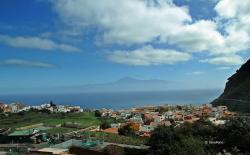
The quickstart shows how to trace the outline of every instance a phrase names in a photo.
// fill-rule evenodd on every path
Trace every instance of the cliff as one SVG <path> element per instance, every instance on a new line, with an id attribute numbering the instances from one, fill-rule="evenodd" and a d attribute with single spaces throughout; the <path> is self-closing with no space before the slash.
<path id="1" fill-rule="evenodd" d="M 228 106 L 231 110 L 238 111 L 246 112 L 250 112 L 250 59 L 244 64 L 243 64 L 239 70 L 237 70 L 235 74 L 228 78 L 228 82 L 226 84 L 224 91 L 221 95 L 220 97 L 213 101 L 212 105 L 224 105 Z"/>

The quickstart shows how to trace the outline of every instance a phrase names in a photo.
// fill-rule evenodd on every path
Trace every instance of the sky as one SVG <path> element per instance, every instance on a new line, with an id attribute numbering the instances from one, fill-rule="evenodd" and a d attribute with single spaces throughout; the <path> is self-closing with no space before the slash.
<path id="1" fill-rule="evenodd" d="M 112 82 L 124 77 L 132 77 L 138 79 L 160 79 L 172 82 L 171 88 L 177 87 L 181 89 L 192 89 L 223 88 L 229 76 L 233 74 L 250 56 L 250 0 L 132 0 L 28 0 L 24 1 L 16 0 L 2 0 L 0 4 L 0 93 L 46 88 L 62 86 L 75 86 L 79 85 Z"/>

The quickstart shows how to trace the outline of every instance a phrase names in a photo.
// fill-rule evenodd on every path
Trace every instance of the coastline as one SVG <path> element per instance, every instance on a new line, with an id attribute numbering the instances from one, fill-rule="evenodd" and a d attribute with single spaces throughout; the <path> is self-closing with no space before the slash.
<path id="1" fill-rule="evenodd" d="M 200 104 L 209 103 L 221 93 L 221 90 L 215 89 L 213 90 L 198 90 L 166 91 L 142 92 L 121 92 L 111 93 L 113 92 L 107 93 L 86 93 L 64 94 L 30 94 L 32 95 L 27 94 L 15 95 L 16 94 L 8 95 L 0 95 L 0 101 L 9 104 L 13 102 L 18 102 L 29 105 L 38 105 L 46 103 L 52 100 L 54 102 L 57 104 L 66 105 L 71 105 L 80 106 L 84 108 L 93 109 L 107 108 L 118 109 L 130 108 L 140 106 L 138 107 L 149 105 L 157 106 L 158 105 L 171 104 L 175 105 L 179 104 L 181 105 L 188 104 L 192 104 L 196 105 Z"/>

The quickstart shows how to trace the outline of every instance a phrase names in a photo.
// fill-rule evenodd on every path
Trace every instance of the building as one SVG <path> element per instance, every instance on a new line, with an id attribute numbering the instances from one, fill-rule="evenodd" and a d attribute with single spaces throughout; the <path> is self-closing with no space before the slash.
<path id="1" fill-rule="evenodd" d="M 121 123 L 112 123 L 110 124 L 111 128 L 120 128 L 121 127 Z"/>
<path id="2" fill-rule="evenodd" d="M 3 112 L 6 106 L 5 104 L 0 102 L 0 113 L 2 111 Z"/>
<path id="3" fill-rule="evenodd" d="M 209 117 L 208 120 L 209 121 L 215 125 L 223 125 L 227 122 L 224 120 L 220 120 L 217 118 L 213 117 Z"/>
<path id="4" fill-rule="evenodd" d="M 13 103 L 9 105 L 10 108 L 12 113 L 17 113 L 18 112 L 25 107 L 23 104 L 17 103 Z"/>
<path id="5" fill-rule="evenodd" d="M 128 120 L 132 121 L 131 122 L 143 123 L 143 120 L 141 116 L 134 116 Z"/>
<path id="6" fill-rule="evenodd" d="M 153 131 L 155 128 L 154 126 L 150 125 L 141 125 L 140 128 L 139 132 L 140 130 L 140 132 L 144 132 L 148 133 Z"/>
<path id="7" fill-rule="evenodd" d="M 165 116 L 154 116 L 154 122 L 161 122 L 165 120 Z"/>
<path id="8" fill-rule="evenodd" d="M 118 134 L 118 128 L 108 128 L 104 130 L 103 131 L 103 132 L 108 133 L 114 134 Z"/>

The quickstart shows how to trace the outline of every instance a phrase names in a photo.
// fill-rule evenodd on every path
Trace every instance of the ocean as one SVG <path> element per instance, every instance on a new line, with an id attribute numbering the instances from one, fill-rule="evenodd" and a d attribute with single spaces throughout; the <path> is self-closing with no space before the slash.
<path id="1" fill-rule="evenodd" d="M 75 105 L 83 107 L 81 108 L 96 109 L 105 108 L 120 109 L 143 106 L 148 105 L 159 105 L 168 104 L 172 105 L 181 104 L 179 105 L 186 104 L 200 104 L 209 103 L 221 94 L 221 90 L 215 89 L 210 90 L 193 90 L 165 91 L 143 92 L 118 92 L 96 93 L 85 93 L 63 94 L 27 94 L 5 95 L 0 95 L 0 102 L 8 103 L 17 102 L 23 103 L 26 105 L 38 105 L 52 101 L 56 104 L 67 105 Z"/>

